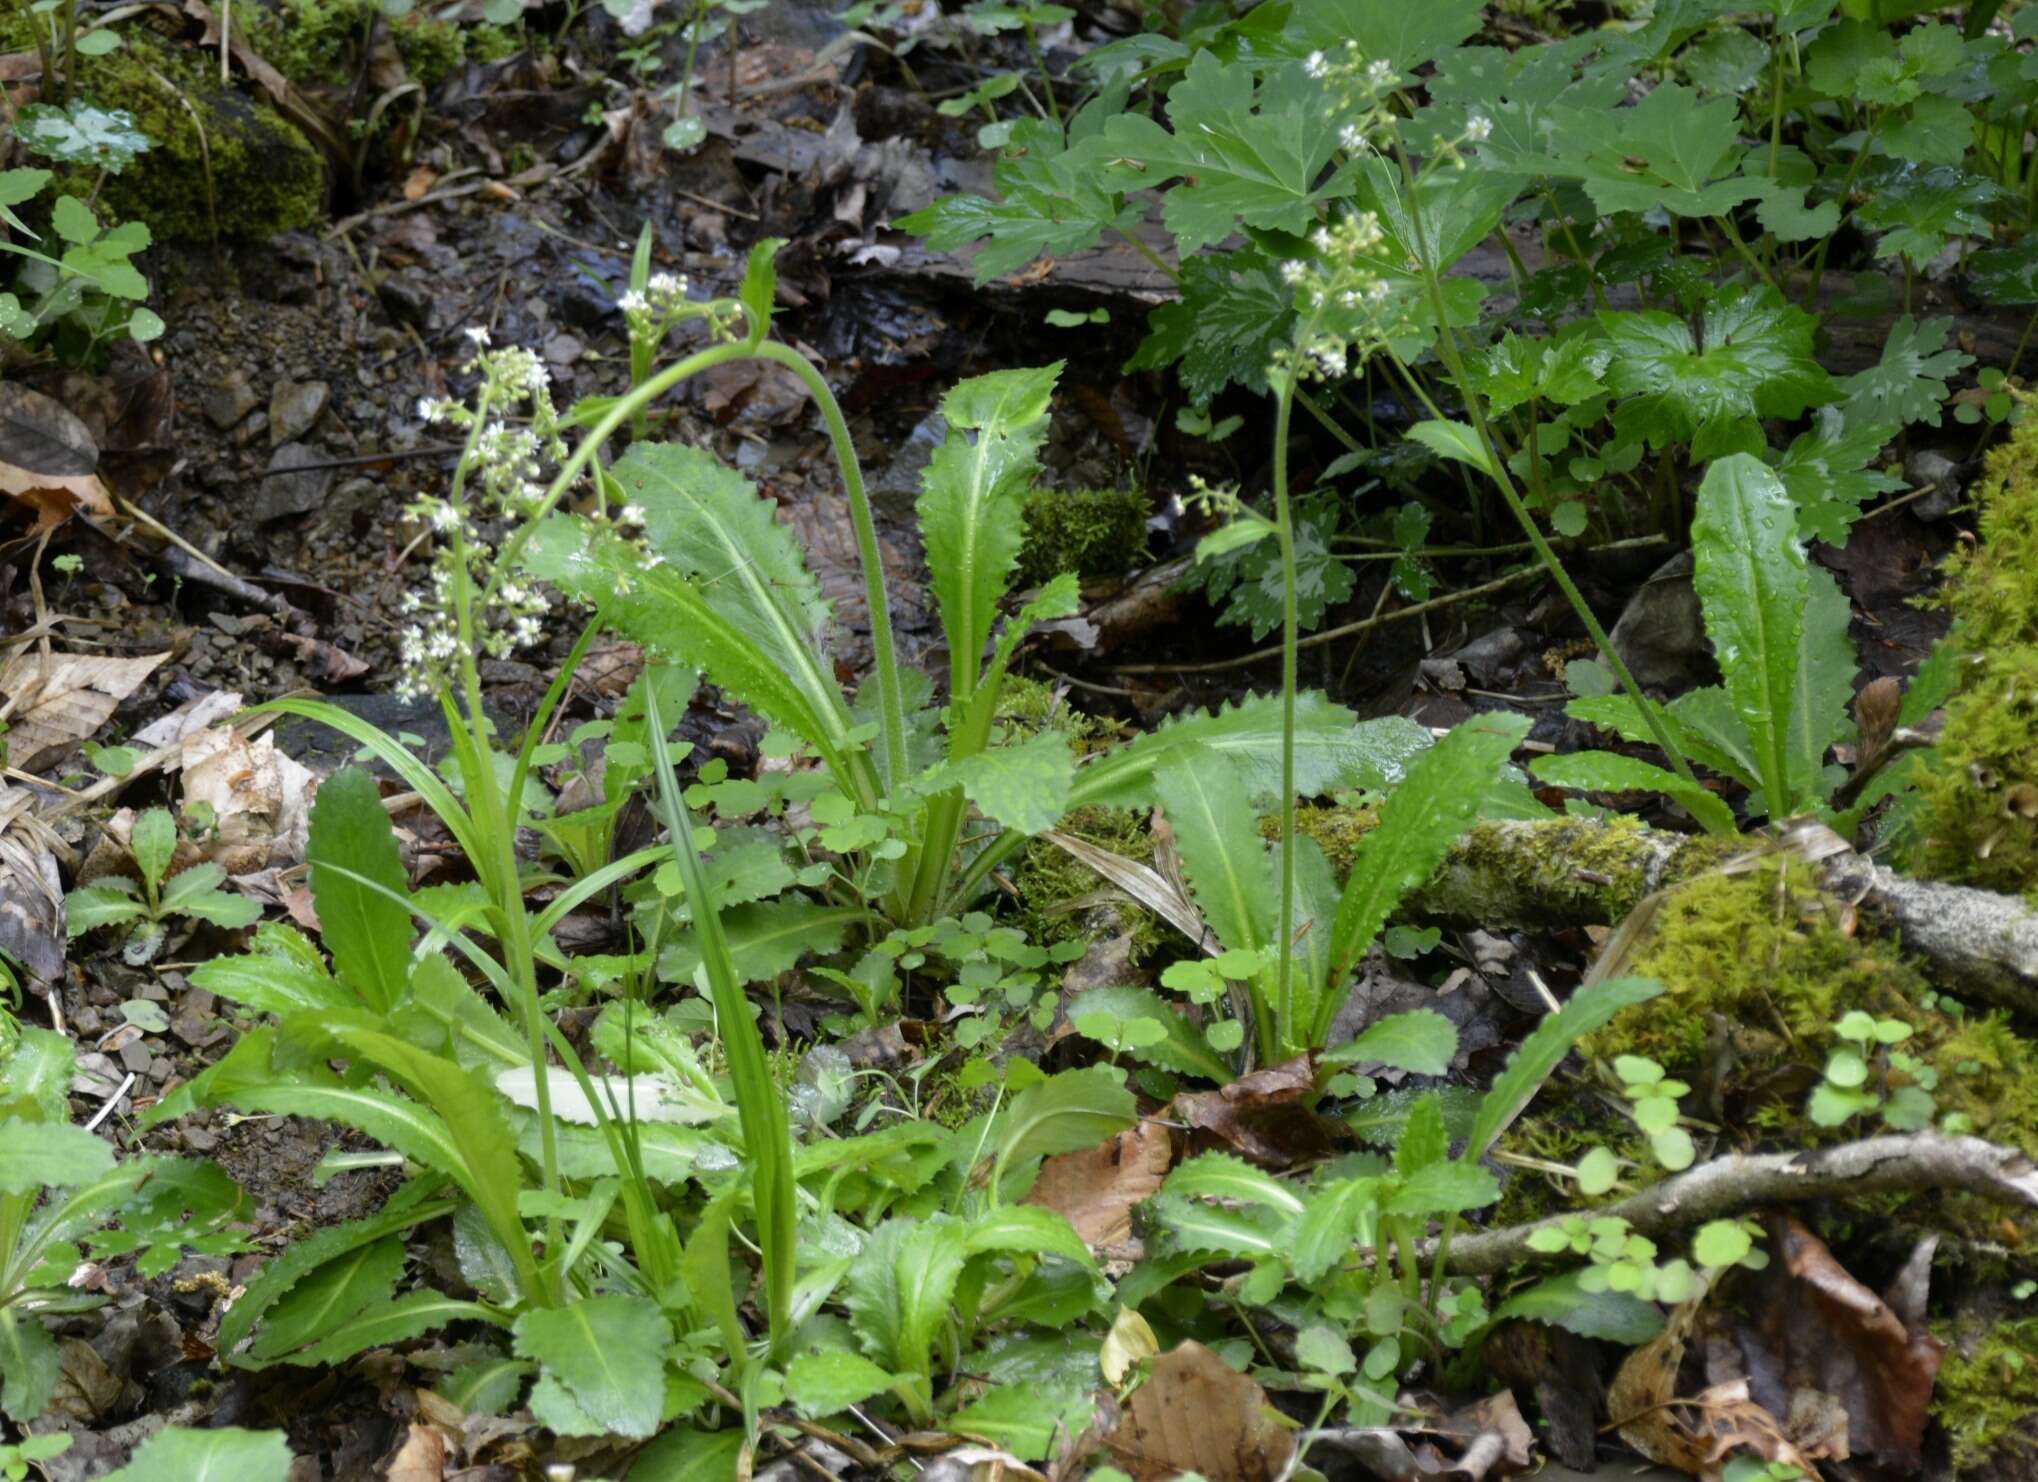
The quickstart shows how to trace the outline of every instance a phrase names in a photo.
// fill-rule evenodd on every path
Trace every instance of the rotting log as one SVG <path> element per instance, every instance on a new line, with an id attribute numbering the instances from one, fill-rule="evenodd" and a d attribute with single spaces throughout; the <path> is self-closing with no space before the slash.
<path id="1" fill-rule="evenodd" d="M 1807 861 L 1820 888 L 1882 929 L 1895 933 L 1904 948 L 1927 964 L 1939 986 L 2038 1021 L 2038 915 L 2022 899 L 1973 888 L 1911 879 L 1841 845 L 1825 830 L 1801 831 L 1774 845 L 1752 840 L 1717 840 L 1585 819 L 1483 822 L 1459 842 L 1439 872 L 1410 903 L 1417 913 L 1433 919 L 1486 928 L 1540 931 L 1592 925 L 1616 926 L 1656 891 L 1766 848 L 1796 848 Z"/>
<path id="2" fill-rule="evenodd" d="M 1961 1190 L 2013 1205 L 2038 1207 L 2038 1167 L 2022 1152 L 1973 1137 L 1924 1132 L 1876 1137 L 1832 1147 L 1775 1154 L 1735 1154 L 1710 1161 L 1592 1212 L 1597 1217 L 1621 1217 L 1638 1234 L 1655 1235 L 1776 1204 L 1919 1190 Z M 1552 1259 L 1528 1243 L 1536 1230 L 1562 1225 L 1564 1214 L 1504 1229 L 1458 1235 L 1445 1254 L 1449 1270 L 1462 1275 L 1490 1275 L 1518 1264 Z"/>

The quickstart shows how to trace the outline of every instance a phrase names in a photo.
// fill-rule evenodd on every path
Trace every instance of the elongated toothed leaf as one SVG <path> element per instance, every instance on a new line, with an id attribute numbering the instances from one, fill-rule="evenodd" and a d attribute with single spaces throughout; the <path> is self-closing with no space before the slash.
<path id="1" fill-rule="evenodd" d="M 310 884 L 325 945 L 332 954 L 339 978 L 376 1012 L 386 1013 L 401 1000 L 408 984 L 413 925 L 407 905 L 409 881 L 373 775 L 361 767 L 346 767 L 321 784 L 312 809 L 309 846 Z"/>

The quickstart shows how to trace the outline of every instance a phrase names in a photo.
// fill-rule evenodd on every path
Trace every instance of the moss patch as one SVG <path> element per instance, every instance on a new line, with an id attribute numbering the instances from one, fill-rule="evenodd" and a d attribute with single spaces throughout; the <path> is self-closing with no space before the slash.
<path id="1" fill-rule="evenodd" d="M 1378 825 L 1378 815 L 1374 809 L 1330 806 L 1299 805 L 1296 811 L 1296 831 L 1314 840 L 1322 850 L 1336 878 L 1341 884 L 1355 865 L 1360 841 Z M 1281 818 L 1276 814 L 1260 819 L 1261 836 L 1270 844 L 1277 844 L 1280 837 Z"/>
<path id="2" fill-rule="evenodd" d="M 1968 656 L 1959 690 L 1947 704 L 1945 728 L 1921 787 L 1926 805 L 1920 866 L 1934 876 L 2012 893 L 2038 892 L 2038 678 L 2038 585 L 2030 576 L 2038 567 L 2038 419 L 2031 419 L 1992 452 L 1974 494 L 1979 510 L 1979 544 L 1957 552 L 1945 565 L 1949 581 L 1942 600 L 1956 616 L 1955 641 Z"/>
<path id="3" fill-rule="evenodd" d="M 101 106 L 128 112 L 156 146 L 102 187 L 96 212 L 104 223 L 143 220 L 157 241 L 205 242 L 220 237 L 255 241 L 318 223 L 325 214 L 326 185 L 323 159 L 318 150 L 262 97 L 219 83 L 216 54 L 164 42 L 143 24 L 122 27 L 123 47 L 81 66 L 77 94 Z M 97 172 L 73 169 L 60 175 L 63 190 L 82 196 L 90 194 Z M 18 0 L 0 0 L 10 17 L 22 9 Z"/>
<path id="4" fill-rule="evenodd" d="M 1015 924 L 1038 946 L 1084 937 L 1083 911 L 1068 909 L 1068 903 L 1108 888 L 1106 881 L 1051 842 L 1035 838 L 1027 843 L 1010 873 L 1019 904 Z M 1154 857 L 1153 836 L 1143 811 L 1093 807 L 1075 810 L 1062 821 L 1058 830 L 1142 863 L 1151 864 Z M 1131 960 L 1140 962 L 1162 941 L 1166 929 L 1150 912 L 1126 902 L 1117 907 L 1132 935 Z"/>
<path id="5" fill-rule="evenodd" d="M 1089 579 L 1123 576 L 1145 557 L 1148 502 L 1145 491 L 1096 489 L 1072 490 L 1040 490 L 1031 493 L 1024 508 L 1025 531 L 1020 560 L 1020 576 L 1027 584 L 1040 584 L 1065 571 Z"/>
<path id="6" fill-rule="evenodd" d="M 2038 1464 L 2038 1317 L 1997 1325 L 1984 1332 L 1954 1336 L 1937 1378 L 1931 1412 L 1948 1434 L 1951 1461 L 1958 1472 L 1978 1477 L 2019 1476 Z"/>
<path id="7" fill-rule="evenodd" d="M 379 11 L 377 0 L 280 0 L 274 11 L 260 11 L 247 27 L 254 48 L 293 80 L 302 83 L 342 86 L 351 82 L 358 68 L 360 48 L 371 20 Z M 523 44 L 515 31 L 484 23 L 465 28 L 415 10 L 409 15 L 387 19 L 385 24 L 409 77 L 427 87 L 435 86 L 468 59 L 491 60 L 513 53 Z"/>
<path id="8" fill-rule="evenodd" d="M 1553 913 L 1570 919 L 1611 923 L 1624 919 L 1647 895 L 1657 850 L 1641 822 L 1625 817 L 1605 821 L 1567 818 L 1533 822 L 1534 845 L 1523 847 L 1518 824 L 1506 830 L 1492 823 L 1476 824 L 1456 848 L 1475 876 L 1498 880 L 1521 879 L 1520 898 L 1551 901 Z M 1680 845 L 1656 880 L 1659 886 L 1692 878 L 1746 848 L 1744 840 L 1693 836 Z"/>

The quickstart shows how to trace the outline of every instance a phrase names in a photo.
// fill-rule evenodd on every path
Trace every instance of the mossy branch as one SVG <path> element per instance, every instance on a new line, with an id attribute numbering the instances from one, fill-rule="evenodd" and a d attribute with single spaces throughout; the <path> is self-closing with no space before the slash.
<path id="1" fill-rule="evenodd" d="M 1616 924 L 1653 892 L 1767 846 L 1753 840 L 1695 838 L 1631 825 L 1569 820 L 1484 823 L 1467 835 L 1411 905 L 1421 915 L 1484 927 L 1541 931 L 1570 926 Z M 1910 879 L 1850 850 L 1801 847 L 1822 890 L 1879 922 L 1899 938 L 1905 950 L 1925 963 L 1939 987 L 2038 1020 L 2038 914 L 2023 899 L 1968 887 Z"/>
<path id="2" fill-rule="evenodd" d="M 1651 1236 L 1773 1204 L 1919 1190 L 1963 1190 L 2010 1204 L 2038 1207 L 2038 1167 L 2023 1153 L 1977 1138 L 1926 1132 L 1876 1137 L 1828 1148 L 1777 1154 L 1738 1154 L 1716 1159 L 1593 1212 L 1595 1216 L 1624 1218 L 1635 1232 Z M 1553 1259 L 1528 1245 L 1534 1231 L 1559 1225 L 1568 1216 L 1558 1215 L 1533 1223 L 1457 1237 L 1448 1250 L 1448 1270 L 1460 1275 L 1490 1275 L 1518 1264 Z"/>

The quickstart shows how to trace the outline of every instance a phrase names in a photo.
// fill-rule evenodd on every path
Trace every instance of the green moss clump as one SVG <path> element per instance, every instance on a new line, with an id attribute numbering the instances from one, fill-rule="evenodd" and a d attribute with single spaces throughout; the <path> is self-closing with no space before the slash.
<path id="1" fill-rule="evenodd" d="M 248 24 L 249 36 L 257 51 L 294 81 L 343 87 L 352 80 L 358 66 L 360 44 L 379 9 L 377 0 L 282 0 L 275 12 L 260 12 Z M 387 21 L 388 32 L 410 78 L 430 88 L 456 70 L 470 55 L 490 61 L 517 51 L 522 41 L 506 28 L 484 24 L 466 28 L 416 11 Z"/>
<path id="2" fill-rule="evenodd" d="M 124 26 L 122 48 L 81 68 L 78 94 L 105 108 L 127 111 L 156 145 L 119 175 L 108 177 L 100 190 L 97 213 L 104 222 L 145 221 L 156 241 L 206 242 L 218 237 L 255 241 L 318 223 L 326 212 L 325 162 L 316 147 L 261 96 L 219 84 L 216 55 L 160 42 L 144 26 Z M 64 175 L 62 189 L 83 196 L 93 189 L 97 172 L 74 170 Z"/>
<path id="3" fill-rule="evenodd" d="M 1531 823 L 1535 845 L 1523 848 L 1518 829 L 1510 833 L 1491 823 L 1476 824 L 1454 849 L 1475 878 L 1522 879 L 1521 899 L 1553 902 L 1552 913 L 1571 919 L 1612 924 L 1626 918 L 1648 891 L 1657 849 L 1647 829 L 1636 819 L 1624 817 L 1604 821 L 1566 818 Z M 1746 848 L 1739 839 L 1691 836 L 1656 876 L 1658 886 L 1692 878 Z"/>
<path id="4" fill-rule="evenodd" d="M 1941 600 L 1955 615 L 1954 641 L 1968 655 L 1958 692 L 1947 703 L 1945 725 L 1921 786 L 1925 804 L 1920 867 L 1936 877 L 2013 893 L 2038 892 L 2038 680 L 2038 585 L 2030 577 L 2038 565 L 2038 419 L 2031 419 L 1991 454 L 1973 496 L 1980 509 L 1978 544 L 1955 553 L 1944 567 L 1950 580 Z"/>
<path id="5" fill-rule="evenodd" d="M 1314 840 L 1322 850 L 1336 878 L 1341 882 L 1349 875 L 1356 862 L 1360 841 L 1378 825 L 1378 815 L 1373 809 L 1331 806 L 1299 805 L 1296 811 L 1296 831 Z M 1278 843 L 1282 819 L 1276 814 L 1260 819 L 1261 834 L 1270 844 Z"/>
<path id="6" fill-rule="evenodd" d="M 1067 490 L 1039 489 L 1030 494 L 1024 508 L 1025 530 L 1020 559 L 1020 578 L 1030 584 L 1040 584 L 1066 571 L 1090 580 L 1122 576 L 1146 556 L 1148 501 L 1144 491 L 1099 489 Z"/>
<path id="7" fill-rule="evenodd" d="M 1029 840 L 1010 874 L 1019 905 L 1015 924 L 1037 945 L 1047 945 L 1084 936 L 1083 912 L 1068 910 L 1068 903 L 1107 888 L 1107 882 L 1054 844 L 1042 839 Z M 1062 821 L 1058 830 L 1144 864 L 1152 864 L 1155 850 L 1151 828 L 1141 810 L 1092 807 L 1075 810 Z M 1164 927 L 1150 912 L 1125 902 L 1119 906 L 1120 917 L 1132 933 L 1130 956 L 1134 962 L 1143 960 L 1163 940 Z"/>
<path id="8" fill-rule="evenodd" d="M 1772 1065 L 1784 1057 L 1820 1065 L 1832 1040 L 1831 1024 L 1850 1009 L 1910 1019 L 1927 985 L 1890 946 L 1843 932 L 1832 903 L 1815 888 L 1803 863 L 1772 863 L 1744 873 L 1711 873 L 1687 882 L 1660 905 L 1648 940 L 1632 961 L 1632 972 L 1664 982 L 1669 992 L 1644 1007 L 1627 1011 L 1590 1042 L 1592 1054 L 1636 1054 L 1655 1060 L 1675 1075 L 1705 1060 L 1715 1021 L 1731 1027 L 1736 1064 Z"/>
<path id="9" fill-rule="evenodd" d="M 1961 1474 L 1983 1477 L 2008 1476 L 2015 1461 L 2026 1471 L 2038 1462 L 2038 1317 L 2007 1323 L 1953 1341 L 1937 1375 L 1931 1412 L 1947 1433 L 1953 1467 Z"/>

